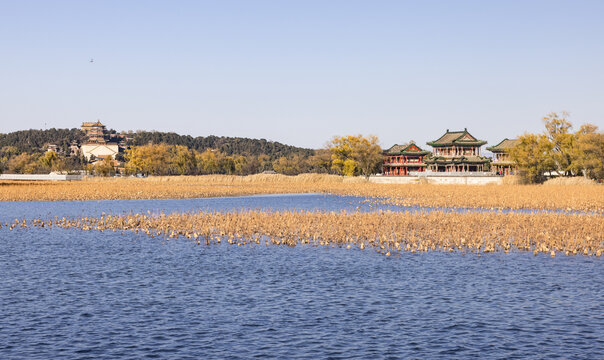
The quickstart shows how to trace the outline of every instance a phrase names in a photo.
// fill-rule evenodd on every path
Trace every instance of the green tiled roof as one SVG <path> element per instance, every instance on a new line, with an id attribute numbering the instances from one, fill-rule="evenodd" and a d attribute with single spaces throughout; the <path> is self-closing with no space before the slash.
<path id="1" fill-rule="evenodd" d="M 414 143 L 403 145 L 394 144 L 391 148 L 383 151 L 384 155 L 414 155 L 418 156 L 427 155 L 431 152 L 422 150 L 421 148 Z M 417 148 L 418 150 L 413 149 Z"/>
<path id="2" fill-rule="evenodd" d="M 507 138 L 503 140 L 498 144 L 492 147 L 487 147 L 486 149 L 492 152 L 505 152 L 517 145 L 520 142 L 516 139 L 507 139 Z"/>
<path id="3" fill-rule="evenodd" d="M 427 144 L 433 147 L 450 146 L 454 145 L 458 146 L 462 146 L 466 145 L 471 146 L 481 146 L 487 143 L 486 141 L 478 140 L 473 136 L 465 129 L 462 131 L 450 131 L 447 129 L 446 133 L 436 140 L 435 141 L 427 142 Z"/>

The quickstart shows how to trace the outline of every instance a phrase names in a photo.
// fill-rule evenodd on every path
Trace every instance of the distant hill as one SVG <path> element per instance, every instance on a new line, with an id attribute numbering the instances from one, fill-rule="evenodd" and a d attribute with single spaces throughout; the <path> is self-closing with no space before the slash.
<path id="1" fill-rule="evenodd" d="M 53 128 L 45 130 L 34 130 L 34 129 L 18 131 L 5 134 L 0 134 L 0 149 L 9 146 L 15 147 L 18 153 L 33 153 L 45 151 L 48 144 L 54 144 L 67 153 L 70 145 L 74 140 L 81 141 L 85 140 L 85 135 L 81 130 L 76 128 L 70 129 L 57 129 Z"/>
<path id="2" fill-rule="evenodd" d="M 199 137 L 194 137 L 187 135 L 181 135 L 174 133 L 140 131 L 128 136 L 134 137 L 129 142 L 130 145 L 144 145 L 150 142 L 157 144 L 162 143 L 166 143 L 172 145 L 183 145 L 199 151 L 203 151 L 208 148 L 217 149 L 228 155 L 238 154 L 249 155 L 255 155 L 266 154 L 272 159 L 276 159 L 282 156 L 288 156 L 293 154 L 297 154 L 304 157 L 312 156 L 315 150 L 287 145 L 277 142 L 268 141 L 264 139 L 256 139 L 233 137 L 219 137 L 215 136 Z"/>
<path id="3" fill-rule="evenodd" d="M 283 156 L 287 156 L 295 154 L 305 157 L 313 155 L 315 150 L 287 145 L 277 142 L 268 141 L 264 139 L 256 139 L 233 137 L 219 137 L 215 136 L 199 137 L 194 137 L 187 135 L 180 135 L 175 133 L 138 131 L 134 133 L 129 133 L 129 145 L 145 145 L 151 142 L 156 144 L 165 143 L 172 145 L 183 145 L 201 152 L 208 148 L 217 149 L 228 155 L 238 154 L 245 155 L 255 155 L 266 154 L 273 160 Z M 53 128 L 45 130 L 24 130 L 0 135 L 0 149 L 6 146 L 15 146 L 18 153 L 26 152 L 30 153 L 46 151 L 46 144 L 55 144 L 68 153 L 69 145 L 75 140 L 81 142 L 85 139 L 85 134 L 79 129 L 57 129 Z M 114 129 L 109 131 L 115 133 Z"/>

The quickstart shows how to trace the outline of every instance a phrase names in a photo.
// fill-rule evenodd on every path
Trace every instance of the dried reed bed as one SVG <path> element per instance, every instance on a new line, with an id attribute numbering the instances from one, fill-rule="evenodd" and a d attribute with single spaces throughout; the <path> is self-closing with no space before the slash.
<path id="1" fill-rule="evenodd" d="M 548 180 L 544 182 L 544 185 L 597 185 L 595 180 L 583 177 L 559 177 L 553 178 Z"/>
<path id="2" fill-rule="evenodd" d="M 396 212 L 353 213 L 341 212 L 278 212 L 247 211 L 223 213 L 188 213 L 160 214 L 108 215 L 96 218 L 89 218 L 19 221 L 3 226 L 11 230 L 16 227 L 63 228 L 103 231 L 129 231 L 167 239 L 185 237 L 200 245 L 224 242 L 234 245 L 277 245 L 296 246 L 302 244 L 317 246 L 336 246 L 349 248 L 373 249 L 387 256 L 403 251 L 415 252 L 432 251 L 485 253 L 500 251 L 531 251 L 535 254 L 544 253 L 553 256 L 560 253 L 571 255 L 601 256 L 604 249 L 604 218 L 596 215 L 469 213 L 424 212 L 415 214 Z"/>
<path id="3" fill-rule="evenodd" d="M 322 193 L 382 198 L 387 203 L 408 206 L 486 208 L 581 210 L 604 213 L 604 186 L 560 185 L 543 186 L 537 185 L 492 185 L 482 186 L 460 185 L 439 185 L 417 184 L 409 185 L 368 183 L 362 178 L 347 178 L 331 175 L 308 174 L 292 176 L 260 174 L 245 177 L 219 175 L 170 177 L 91 179 L 83 181 L 42 183 L 36 182 L 0 182 L 0 201 L 29 200 L 84 200 L 189 198 L 294 193 Z"/>

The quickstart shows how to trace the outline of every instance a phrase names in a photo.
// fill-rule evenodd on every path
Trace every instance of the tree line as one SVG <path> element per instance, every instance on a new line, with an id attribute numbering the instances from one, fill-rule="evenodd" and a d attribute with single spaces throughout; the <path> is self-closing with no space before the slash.
<path id="1" fill-rule="evenodd" d="M 269 141 L 265 139 L 257 139 L 233 137 L 220 137 L 216 136 L 198 137 L 194 137 L 187 135 L 181 135 L 171 132 L 157 132 L 137 131 L 127 143 L 131 146 L 141 146 L 151 143 L 155 144 L 180 145 L 184 146 L 190 149 L 202 152 L 208 149 L 218 150 L 228 156 L 237 155 L 267 155 L 272 160 L 293 155 L 297 155 L 305 158 L 313 155 L 315 150 L 287 145 L 277 142 Z"/>
<path id="2" fill-rule="evenodd" d="M 82 142 L 85 138 L 84 132 L 77 128 L 69 129 L 60 129 L 50 128 L 52 129 L 40 130 L 31 129 L 13 132 L 5 134 L 0 134 L 0 149 L 10 147 L 12 152 L 19 154 L 24 153 L 32 154 L 37 153 L 39 154 L 45 152 L 48 144 L 56 144 L 60 150 L 64 152 L 69 152 L 69 148 L 72 142 Z"/>
<path id="3" fill-rule="evenodd" d="M 577 131 L 573 132 L 573 125 L 568 119 L 568 113 L 551 113 L 543 118 L 545 129 L 544 133 L 538 134 L 526 133 L 518 138 L 518 143 L 510 152 L 511 158 L 517 165 L 519 174 L 527 183 L 541 183 L 551 176 L 582 176 L 593 179 L 604 179 L 604 133 L 598 131 L 598 127 L 592 124 L 583 124 Z"/>
<path id="4" fill-rule="evenodd" d="M 319 173 L 329 173 L 331 168 L 323 162 L 330 157 L 324 150 L 317 150 L 313 155 L 305 157 L 298 154 L 292 154 L 288 156 L 282 156 L 274 160 L 267 154 L 251 155 L 245 155 L 239 154 L 229 155 L 217 149 L 207 149 L 201 152 L 182 145 L 150 144 L 132 147 L 125 152 L 125 165 L 124 169 L 127 174 L 160 175 L 199 175 L 210 174 L 249 175 L 269 171 L 289 175 L 314 172 Z"/>
<path id="5" fill-rule="evenodd" d="M 185 175 L 218 174 L 246 175 L 269 171 L 290 175 L 313 172 L 353 176 L 361 175 L 366 176 L 380 172 L 383 160 L 383 154 L 377 137 L 358 135 L 338 136 L 331 139 L 324 148 L 316 150 L 301 148 L 264 140 L 210 136 L 206 137 L 194 137 L 162 132 L 130 132 L 129 149 L 117 156 L 118 161 L 107 159 L 90 164 L 80 155 L 71 155 L 69 147 L 72 141 L 81 141 L 86 137 L 80 129 L 51 129 L 47 130 L 29 130 L 0 135 L 0 171 L 15 173 L 46 173 L 50 171 L 68 171 L 86 170 L 90 173 L 100 175 L 114 175 L 119 169 L 127 174 L 162 175 Z M 510 155 L 518 169 L 518 173 L 529 183 L 541 183 L 551 176 L 583 176 L 594 179 L 604 179 L 604 134 L 593 124 L 583 124 L 575 133 L 567 114 L 550 113 L 544 119 L 545 131 L 540 134 L 526 133 L 518 138 L 518 144 L 510 150 Z M 59 145 L 59 152 L 46 152 L 45 146 L 50 143 Z M 118 162 L 123 164 L 118 170 Z"/>
<path id="6" fill-rule="evenodd" d="M 161 156 L 170 158 L 172 152 L 177 152 L 181 158 L 184 147 L 195 153 L 196 160 L 204 158 L 198 154 L 211 153 L 216 156 L 218 165 L 199 166 L 176 169 L 170 165 L 165 170 L 154 167 L 150 174 L 199 174 L 203 173 L 246 174 L 274 170 L 273 162 L 278 171 L 289 174 L 315 170 L 309 160 L 315 154 L 315 150 L 259 139 L 209 136 L 205 137 L 195 137 L 173 133 L 139 131 L 135 132 L 129 131 L 128 135 L 130 148 L 135 149 L 142 147 L 141 152 L 146 151 L 156 159 L 159 153 L 169 153 Z M 84 170 L 103 175 L 110 175 L 116 172 L 114 161 L 100 161 L 93 167 L 79 155 L 71 155 L 70 145 L 74 142 L 81 143 L 86 139 L 85 133 L 79 129 L 52 129 L 43 130 L 24 130 L 0 135 L 0 172 L 21 173 L 47 173 L 51 171 L 64 171 L 69 172 Z M 49 144 L 57 145 L 57 152 L 48 161 L 46 149 Z M 146 147 L 154 143 L 158 150 L 152 153 Z M 125 154 L 121 153 L 116 157 L 120 162 L 126 160 Z M 178 146 L 178 150 L 166 151 L 170 146 L 174 149 Z M 117 133 L 112 128 L 109 133 Z M 154 162 L 150 160 L 144 164 Z M 132 165 L 127 169 L 133 169 Z"/>

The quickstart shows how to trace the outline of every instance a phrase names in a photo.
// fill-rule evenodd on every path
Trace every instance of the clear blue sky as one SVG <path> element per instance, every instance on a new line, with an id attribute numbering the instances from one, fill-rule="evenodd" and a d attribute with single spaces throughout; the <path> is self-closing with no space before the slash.
<path id="1" fill-rule="evenodd" d="M 413 139 L 421 145 L 440 136 L 447 129 L 468 129 L 472 134 L 493 144 L 526 132 L 542 132 L 541 117 L 550 112 L 568 110 L 575 125 L 588 122 L 604 127 L 604 1 L 378 1 L 281 0 L 277 1 L 54 1 L 0 0 L 0 132 L 43 127 L 71 128 L 98 119 L 115 130 L 161 130 L 196 136 L 218 135 L 262 138 L 305 147 L 320 147 L 333 136 L 358 133 L 378 135 L 384 148 Z"/>

